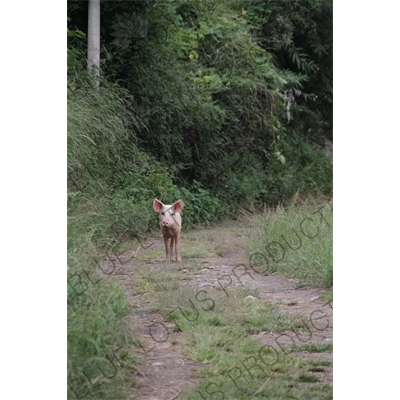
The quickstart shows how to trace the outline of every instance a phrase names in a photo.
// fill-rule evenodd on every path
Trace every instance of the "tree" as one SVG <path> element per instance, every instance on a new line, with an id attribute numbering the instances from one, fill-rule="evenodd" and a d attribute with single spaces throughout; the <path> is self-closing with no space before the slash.
<path id="1" fill-rule="evenodd" d="M 87 55 L 88 63 L 88 69 L 89 75 L 94 76 L 94 86 L 97 90 L 99 87 L 99 82 L 98 77 L 100 74 L 100 0 L 89 0 L 88 17 L 88 51 Z"/>
<path id="2" fill-rule="evenodd" d="M 301 90 L 296 91 L 289 87 L 286 96 L 289 105 L 295 101 L 298 107 L 292 107 L 291 111 L 292 115 L 290 127 L 318 144 L 323 145 L 326 139 L 332 140 L 333 75 L 332 61 L 333 57 L 333 0 L 276 1 L 270 0 L 245 0 L 242 4 L 247 10 L 248 18 L 255 27 L 254 34 L 258 36 L 260 43 L 265 50 L 273 54 L 280 70 L 288 70 L 303 78 Z"/>

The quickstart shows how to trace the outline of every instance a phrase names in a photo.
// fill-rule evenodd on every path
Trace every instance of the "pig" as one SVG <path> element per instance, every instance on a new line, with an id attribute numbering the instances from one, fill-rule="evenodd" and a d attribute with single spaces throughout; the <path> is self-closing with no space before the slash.
<path id="1" fill-rule="evenodd" d="M 153 204 L 154 210 L 159 213 L 160 226 L 165 245 L 166 253 L 166 263 L 170 263 L 173 256 L 173 250 L 175 244 L 175 250 L 176 262 L 181 263 L 180 248 L 181 215 L 180 214 L 183 209 L 183 201 L 181 200 L 176 201 L 173 205 L 165 205 L 157 199 L 154 199 Z"/>

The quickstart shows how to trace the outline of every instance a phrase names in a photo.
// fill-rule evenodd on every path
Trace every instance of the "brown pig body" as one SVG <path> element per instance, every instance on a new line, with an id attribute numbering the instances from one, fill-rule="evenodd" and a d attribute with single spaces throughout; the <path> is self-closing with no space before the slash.
<path id="1" fill-rule="evenodd" d="M 153 204 L 154 211 L 159 212 L 160 226 L 165 245 L 166 253 L 166 263 L 169 263 L 173 257 L 174 247 L 175 249 L 176 262 L 181 262 L 180 249 L 181 213 L 183 209 L 183 203 L 181 199 L 170 205 L 166 205 L 157 199 L 154 199 Z"/>

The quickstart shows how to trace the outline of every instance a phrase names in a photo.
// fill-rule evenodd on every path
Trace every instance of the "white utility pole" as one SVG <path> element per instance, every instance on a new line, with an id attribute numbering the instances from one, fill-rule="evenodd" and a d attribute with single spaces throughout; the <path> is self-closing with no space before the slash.
<path id="1" fill-rule="evenodd" d="M 88 17 L 88 69 L 89 75 L 94 77 L 94 86 L 97 90 L 99 87 L 99 81 L 98 77 L 100 74 L 100 0 L 89 0 Z"/>

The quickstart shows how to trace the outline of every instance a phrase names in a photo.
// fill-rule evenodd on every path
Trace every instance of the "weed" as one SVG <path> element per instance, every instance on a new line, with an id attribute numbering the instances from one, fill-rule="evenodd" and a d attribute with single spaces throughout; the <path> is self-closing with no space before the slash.
<path id="1" fill-rule="evenodd" d="M 315 353 L 332 351 L 333 350 L 333 346 L 332 342 L 328 342 L 326 343 L 309 343 L 299 346 L 294 346 L 293 350 L 296 351 L 300 352 L 302 351 Z"/>
<path id="2" fill-rule="evenodd" d="M 318 382 L 320 381 L 319 378 L 314 375 L 310 374 L 302 373 L 301 375 L 300 373 L 299 380 L 301 382 Z"/>
<path id="3" fill-rule="evenodd" d="M 299 205 L 295 201 L 286 208 L 281 205 L 275 211 L 266 211 L 255 219 L 256 229 L 250 234 L 245 253 L 249 256 L 250 262 L 256 271 L 263 273 L 271 273 L 278 272 L 288 277 L 297 278 L 300 285 L 310 285 L 316 287 L 333 287 L 333 267 L 332 210 L 329 204 L 322 206 L 309 201 Z"/>

